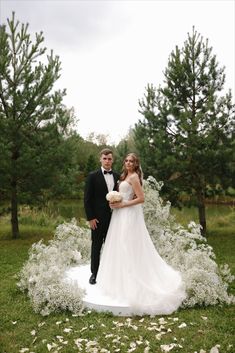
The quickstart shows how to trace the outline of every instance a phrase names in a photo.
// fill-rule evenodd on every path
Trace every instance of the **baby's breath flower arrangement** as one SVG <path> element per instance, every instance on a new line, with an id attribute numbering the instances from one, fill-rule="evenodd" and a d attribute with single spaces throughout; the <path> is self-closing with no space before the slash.
<path id="1" fill-rule="evenodd" d="M 45 245 L 42 240 L 37 243 L 33 244 L 29 251 L 29 258 L 23 267 L 19 274 L 19 280 L 17 284 L 22 291 L 26 291 L 32 303 L 34 311 L 43 315 L 47 315 L 54 311 L 63 310 L 69 310 L 78 315 L 83 309 L 83 304 L 84 290 L 71 283 L 69 284 L 63 280 L 64 274 L 69 267 L 79 265 L 87 262 L 90 256 L 90 230 L 78 226 L 76 220 L 72 218 L 71 222 L 61 224 L 56 229 L 54 239 L 50 241 L 48 245 Z"/>
<path id="2" fill-rule="evenodd" d="M 149 177 L 143 184 L 145 195 L 145 202 L 143 207 L 146 224 L 153 242 L 158 252 L 169 264 L 182 273 L 187 293 L 187 297 L 182 306 L 187 307 L 192 307 L 196 305 L 214 305 L 224 303 L 228 304 L 235 303 L 235 296 L 228 294 L 228 286 L 234 279 L 228 265 L 218 266 L 215 260 L 215 256 L 212 247 L 208 245 L 206 239 L 200 235 L 200 226 L 191 221 L 186 229 L 178 224 L 170 213 L 170 202 L 164 203 L 159 195 L 163 182 L 157 182 L 153 177 Z M 59 225 L 56 229 L 54 238 L 47 246 L 41 241 L 33 245 L 29 252 L 29 257 L 19 274 L 18 286 L 22 291 L 26 291 L 36 312 L 47 315 L 54 311 L 63 310 L 69 310 L 78 315 L 83 309 L 83 303 L 84 291 L 79 287 L 64 281 L 64 273 L 69 267 L 90 262 L 90 230 L 77 224 L 76 220 L 74 219 L 69 222 Z M 121 193 L 112 191 L 106 196 L 109 201 L 118 202 L 122 200 Z"/>
<path id="3" fill-rule="evenodd" d="M 231 274 L 228 264 L 218 266 L 215 260 L 216 257 L 211 246 L 207 242 L 206 238 L 200 235 L 200 225 L 193 222 L 189 223 L 187 229 L 177 223 L 174 218 L 170 213 L 170 201 L 165 204 L 159 195 L 159 193 L 164 183 L 158 182 L 151 176 L 144 182 L 145 201 L 144 206 L 144 214 L 147 227 L 153 242 L 160 255 L 173 267 L 181 272 L 186 287 L 187 297 L 183 304 L 184 307 L 191 307 L 196 305 L 214 305 L 220 303 L 224 303 L 228 304 L 235 303 L 235 297 L 228 294 L 228 287 L 235 277 Z"/>

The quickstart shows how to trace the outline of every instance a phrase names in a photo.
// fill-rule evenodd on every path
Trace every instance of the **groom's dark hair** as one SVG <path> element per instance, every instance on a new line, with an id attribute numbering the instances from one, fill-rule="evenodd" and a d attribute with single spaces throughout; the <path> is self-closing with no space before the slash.
<path id="1" fill-rule="evenodd" d="M 100 155 L 101 157 L 104 153 L 104 155 L 112 154 L 113 156 L 113 151 L 111 149 L 107 148 L 103 149 L 100 151 Z"/>

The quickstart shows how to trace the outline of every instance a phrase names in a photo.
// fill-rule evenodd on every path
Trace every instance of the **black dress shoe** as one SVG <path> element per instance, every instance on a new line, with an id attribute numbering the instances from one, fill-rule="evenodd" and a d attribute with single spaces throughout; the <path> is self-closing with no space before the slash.
<path id="1" fill-rule="evenodd" d="M 89 283 L 92 284 L 96 284 L 96 276 L 93 274 L 92 274 L 89 280 Z"/>

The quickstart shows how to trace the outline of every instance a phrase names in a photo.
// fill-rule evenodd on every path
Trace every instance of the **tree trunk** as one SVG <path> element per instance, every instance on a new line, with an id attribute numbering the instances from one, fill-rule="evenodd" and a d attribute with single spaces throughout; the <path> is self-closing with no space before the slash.
<path id="1" fill-rule="evenodd" d="M 198 208 L 199 216 L 199 222 L 202 227 L 201 232 L 201 233 L 204 237 L 206 234 L 206 218 L 205 205 L 205 201 L 204 194 L 203 190 L 198 190 L 197 193 Z"/>
<path id="2" fill-rule="evenodd" d="M 20 234 L 19 234 L 18 215 L 18 204 L 17 189 L 17 185 L 16 180 L 12 179 L 11 188 L 11 219 L 12 233 L 12 237 L 15 239 L 19 238 Z"/>

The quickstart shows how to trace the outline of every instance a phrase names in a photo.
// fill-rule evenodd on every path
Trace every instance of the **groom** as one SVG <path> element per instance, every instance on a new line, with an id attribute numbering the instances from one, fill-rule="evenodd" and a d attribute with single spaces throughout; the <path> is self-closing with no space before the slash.
<path id="1" fill-rule="evenodd" d="M 108 230 L 111 216 L 111 210 L 108 202 L 106 199 L 106 194 L 110 191 L 117 190 L 117 183 L 119 178 L 119 174 L 112 171 L 113 157 L 113 151 L 107 148 L 100 151 L 100 159 L 101 167 L 96 171 L 92 172 L 87 176 L 84 194 L 84 206 L 87 218 L 89 222 L 91 230 L 91 276 L 89 280 L 89 284 L 95 284 L 100 260 L 100 252 Z"/>

